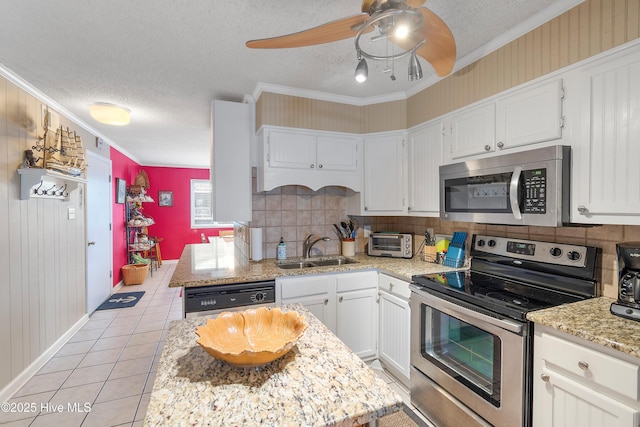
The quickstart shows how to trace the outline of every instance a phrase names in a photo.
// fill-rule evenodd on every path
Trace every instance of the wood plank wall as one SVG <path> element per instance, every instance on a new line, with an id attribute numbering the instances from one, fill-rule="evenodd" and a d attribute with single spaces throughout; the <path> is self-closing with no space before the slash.
<path id="1" fill-rule="evenodd" d="M 404 101 L 397 101 L 362 107 L 263 92 L 256 104 L 256 129 L 263 125 L 276 125 L 325 130 L 366 133 L 409 128 L 495 94 L 582 60 L 609 49 L 640 37 L 640 0 L 588 0 L 448 77 Z"/>
<path id="2" fill-rule="evenodd" d="M 35 143 L 37 135 L 42 135 L 41 103 L 29 94 L 4 78 L 0 77 L 0 284 L 0 371 L 0 391 L 4 388 L 81 319 L 86 312 L 85 268 L 85 221 L 83 188 L 72 192 L 69 201 L 45 199 L 20 200 L 20 180 L 16 170 L 22 163 L 24 152 Z M 67 220 L 67 208 L 75 208 L 75 220 Z"/>

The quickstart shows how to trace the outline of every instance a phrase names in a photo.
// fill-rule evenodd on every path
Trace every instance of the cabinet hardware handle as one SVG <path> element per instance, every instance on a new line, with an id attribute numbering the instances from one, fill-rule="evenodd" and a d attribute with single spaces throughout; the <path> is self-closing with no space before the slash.
<path id="1" fill-rule="evenodd" d="M 368 207 L 365 206 L 364 209 L 366 211 L 368 211 Z"/>
<path id="2" fill-rule="evenodd" d="M 579 205 L 577 209 L 579 213 L 583 214 L 584 213 L 588 212 L 588 209 L 583 205 Z"/>
<path id="3" fill-rule="evenodd" d="M 326 299 L 324 301 L 324 305 L 327 305 L 329 301 L 330 300 Z"/>
<path id="4" fill-rule="evenodd" d="M 548 374 L 542 373 L 540 376 L 541 379 L 545 382 L 549 382 L 550 378 Z"/>
<path id="5" fill-rule="evenodd" d="M 343 302 L 343 298 L 341 295 L 339 298 L 339 302 Z"/>
<path id="6" fill-rule="evenodd" d="M 390 282 L 389 284 L 391 291 L 393 289 L 394 285 L 394 283 Z"/>
<path id="7" fill-rule="evenodd" d="M 578 363 L 578 367 L 583 370 L 587 370 L 589 369 L 589 365 L 588 363 L 583 361 L 579 361 Z"/>
<path id="8" fill-rule="evenodd" d="M 94 245 L 97 243 L 94 241 L 89 241 L 87 245 L 90 246 Z"/>
<path id="9" fill-rule="evenodd" d="M 498 148 L 503 148 L 504 146 L 503 142 L 498 142 L 497 145 Z"/>
<path id="10" fill-rule="evenodd" d="M 314 168 L 316 166 L 314 164 L 310 164 L 310 168 Z"/>
<path id="11" fill-rule="evenodd" d="M 486 151 L 490 151 L 491 150 L 491 146 L 487 144 L 487 145 L 484 146 L 484 148 Z"/>
<path id="12" fill-rule="evenodd" d="M 323 168 L 323 165 L 321 164 L 318 165 L 319 168 Z"/>

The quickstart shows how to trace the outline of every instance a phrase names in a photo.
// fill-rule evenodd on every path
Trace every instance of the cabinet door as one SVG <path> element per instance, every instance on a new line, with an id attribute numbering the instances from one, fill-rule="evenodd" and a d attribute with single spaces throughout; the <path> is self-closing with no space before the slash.
<path id="1" fill-rule="evenodd" d="M 452 161 L 457 161 L 466 157 L 483 154 L 495 151 L 495 103 L 492 102 L 484 105 L 477 106 L 454 115 L 450 118 L 449 131 L 449 159 Z"/>
<path id="2" fill-rule="evenodd" d="M 268 136 L 268 161 L 270 167 L 294 169 L 311 169 L 315 168 L 315 135 L 293 131 L 270 130 Z"/>
<path id="3" fill-rule="evenodd" d="M 408 186 L 409 193 L 408 212 L 416 214 L 428 214 L 439 217 L 439 167 L 442 163 L 443 138 L 443 122 L 439 121 L 428 126 L 412 132 L 408 135 L 408 157 L 409 171 Z"/>
<path id="4" fill-rule="evenodd" d="M 637 427 L 640 420 L 640 412 L 617 401 L 567 378 L 559 373 L 551 370 L 543 370 L 542 374 L 547 381 L 546 382 L 539 377 L 535 379 L 534 388 L 539 388 L 533 407 L 533 427 L 539 427 Z"/>
<path id="5" fill-rule="evenodd" d="M 404 141 L 402 135 L 366 137 L 364 144 L 364 157 L 365 161 L 364 172 L 365 187 L 364 196 L 364 210 L 366 214 L 373 214 L 377 213 L 384 214 L 403 213 L 405 209 L 404 183 L 405 179 L 404 170 L 405 159 Z"/>
<path id="6" fill-rule="evenodd" d="M 377 299 L 377 288 L 338 293 L 336 306 L 337 316 L 337 336 L 357 355 L 363 359 L 374 358 L 377 353 L 378 318 Z"/>
<path id="7" fill-rule="evenodd" d="M 410 372 L 410 309 L 409 302 L 383 291 L 380 292 L 379 307 L 379 358 L 391 372 L 399 376 L 404 383 L 408 385 Z"/>
<path id="8" fill-rule="evenodd" d="M 517 91 L 511 95 L 497 100 L 496 127 L 497 149 L 505 149 L 559 139 L 562 137 L 562 80 L 557 80 Z"/>
<path id="9" fill-rule="evenodd" d="M 302 305 L 306 308 L 326 326 L 330 330 L 335 334 L 337 333 L 336 329 L 335 306 L 335 300 L 333 295 L 325 294 L 316 295 L 300 297 L 289 300 L 282 299 L 282 304 L 290 304 L 297 303 Z"/>
<path id="10" fill-rule="evenodd" d="M 577 145 L 573 149 L 573 172 L 572 183 L 575 196 L 572 201 L 571 221 L 576 222 L 605 224 L 640 224 L 640 169 L 638 165 L 640 154 L 640 52 L 631 53 L 624 51 L 616 58 L 606 58 L 581 71 L 581 136 Z"/>
<path id="11" fill-rule="evenodd" d="M 316 139 L 316 167 L 320 170 L 329 170 L 356 171 L 358 166 L 358 152 L 359 146 L 357 138 L 334 136 L 329 136 L 319 135 Z"/>

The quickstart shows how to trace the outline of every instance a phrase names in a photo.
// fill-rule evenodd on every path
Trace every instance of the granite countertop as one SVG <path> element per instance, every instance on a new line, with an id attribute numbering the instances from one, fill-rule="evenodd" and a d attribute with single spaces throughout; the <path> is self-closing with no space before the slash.
<path id="1" fill-rule="evenodd" d="M 640 358 L 640 322 L 635 321 L 612 315 L 609 310 L 610 305 L 616 300 L 608 297 L 600 297 L 528 313 L 526 319 L 586 340 L 617 350 L 635 357 Z"/>
<path id="2" fill-rule="evenodd" d="M 234 254 L 234 242 L 226 242 L 221 238 L 209 244 L 194 244 L 186 245 L 168 287 L 196 287 L 222 284 L 250 282 L 272 280 L 277 277 L 340 272 L 374 269 L 410 281 L 413 275 L 456 270 L 439 264 L 422 261 L 418 253 L 413 259 L 374 257 L 361 253 L 349 258 L 356 259 L 358 263 L 327 267 L 318 267 L 288 270 L 279 268 L 275 259 L 266 259 L 256 262 L 247 260 Z M 291 258 L 295 260 L 301 258 Z"/>
<path id="3" fill-rule="evenodd" d="M 202 317 L 174 321 L 170 326 L 166 343 L 162 354 L 144 422 L 145 426 L 175 426 L 198 425 L 225 426 L 351 426 L 361 425 L 402 409 L 402 400 L 384 381 L 304 307 L 298 304 L 280 307 L 284 311 L 294 309 L 305 316 L 309 326 L 294 348 L 283 357 L 263 366 L 254 368 L 237 368 L 210 356 L 197 343 L 196 327 L 205 324 L 210 317 Z"/>

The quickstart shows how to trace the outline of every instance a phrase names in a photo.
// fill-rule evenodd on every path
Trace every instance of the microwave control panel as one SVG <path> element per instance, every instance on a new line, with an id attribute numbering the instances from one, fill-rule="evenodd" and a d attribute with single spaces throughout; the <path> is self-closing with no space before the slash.
<path id="1" fill-rule="evenodd" d="M 524 196 L 523 213 L 530 214 L 546 214 L 546 193 L 546 168 L 540 168 L 538 169 L 527 170 L 523 171 Z"/>

